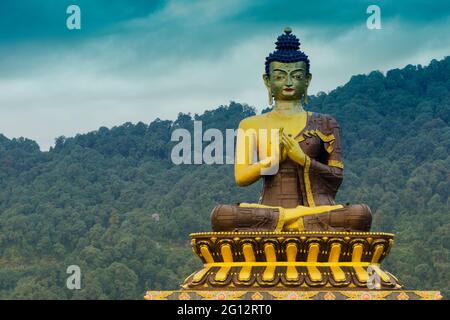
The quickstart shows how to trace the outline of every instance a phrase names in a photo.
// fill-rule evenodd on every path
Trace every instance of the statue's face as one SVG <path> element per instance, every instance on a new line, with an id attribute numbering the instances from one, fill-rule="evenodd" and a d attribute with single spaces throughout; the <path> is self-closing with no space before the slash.
<path id="1" fill-rule="evenodd" d="M 304 61 L 288 63 L 274 61 L 269 64 L 270 76 L 264 75 L 264 81 L 268 89 L 270 88 L 275 100 L 300 100 L 305 93 L 311 79 L 311 75 L 306 73 L 306 65 Z"/>

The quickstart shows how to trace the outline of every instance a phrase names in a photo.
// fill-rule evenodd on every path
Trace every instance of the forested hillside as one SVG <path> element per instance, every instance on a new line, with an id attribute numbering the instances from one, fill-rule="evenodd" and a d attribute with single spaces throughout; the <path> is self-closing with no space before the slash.
<path id="1" fill-rule="evenodd" d="M 209 215 L 215 204 L 258 200 L 261 183 L 244 188 L 234 186 L 233 165 L 173 165 L 170 160 L 170 153 L 175 142 L 170 142 L 171 132 L 177 128 L 192 129 L 194 119 L 203 121 L 204 128 L 234 129 L 240 120 L 255 113 L 255 109 L 244 104 L 232 102 L 200 115 L 179 114 L 177 121 L 156 120 L 149 124 L 129 123 L 67 138 L 59 137 L 50 152 L 41 152 L 36 142 L 26 139 L 8 139 L 0 134 L 0 299 L 20 298 L 65 299 L 141 299 L 146 289 L 177 289 L 182 280 L 201 265 L 190 249 L 188 233 L 210 230 Z M 334 115 L 341 125 L 345 164 L 345 179 L 338 195 L 338 202 L 365 203 L 371 207 L 374 217 L 373 230 L 396 233 L 396 244 L 385 264 L 386 268 L 402 280 L 410 289 L 437 289 L 450 296 L 450 56 L 441 61 L 434 60 L 426 67 L 409 65 L 383 74 L 375 71 L 367 75 L 354 76 L 348 83 L 327 94 L 323 93 L 311 97 L 307 110 Z M 82 290 L 66 289 L 66 268 L 70 265 L 80 265 L 82 273 Z"/>

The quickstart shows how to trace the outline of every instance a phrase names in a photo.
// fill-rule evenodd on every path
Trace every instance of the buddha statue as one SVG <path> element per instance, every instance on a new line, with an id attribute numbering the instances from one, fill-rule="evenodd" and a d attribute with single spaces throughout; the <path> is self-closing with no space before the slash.
<path id="1" fill-rule="evenodd" d="M 216 232 L 231 231 L 235 232 L 248 231 L 280 232 L 285 231 L 369 231 L 371 226 L 371 211 L 366 204 L 335 204 L 335 197 L 343 178 L 344 167 L 339 125 L 335 118 L 329 115 L 304 110 L 308 102 L 307 89 L 312 79 L 309 57 L 300 50 L 300 43 L 290 28 L 286 28 L 283 34 L 278 37 L 275 51 L 266 58 L 263 79 L 268 91 L 269 104 L 274 106 L 270 112 L 245 118 L 240 122 L 237 136 L 235 170 L 235 179 L 238 186 L 246 186 L 254 183 L 262 178 L 264 183 L 259 203 L 242 203 L 234 205 L 218 205 L 211 212 L 212 229 Z M 275 130 L 278 134 L 273 135 L 266 132 Z"/>
<path id="2" fill-rule="evenodd" d="M 343 163 L 339 124 L 334 117 L 304 110 L 307 104 L 307 89 L 312 79 L 309 58 L 301 51 L 299 41 L 292 33 L 291 28 L 286 28 L 276 43 L 276 50 L 267 57 L 263 79 L 268 91 L 269 104 L 275 104 L 270 112 L 243 119 L 239 125 L 236 148 L 235 179 L 238 186 L 247 186 L 263 178 L 264 185 L 259 203 L 240 203 L 233 205 L 218 205 L 211 211 L 212 232 L 198 232 L 190 235 L 192 248 L 203 264 L 202 268 L 188 276 L 181 285 L 181 291 L 147 292 L 146 299 L 296 299 L 365 299 L 372 296 L 378 299 L 398 299 L 408 297 L 398 279 L 381 266 L 382 261 L 387 257 L 394 243 L 394 234 L 379 232 L 369 232 L 371 225 L 371 212 L 366 204 L 336 204 L 335 197 L 343 178 Z M 413 297 L 426 297 L 434 293 L 408 292 Z"/>

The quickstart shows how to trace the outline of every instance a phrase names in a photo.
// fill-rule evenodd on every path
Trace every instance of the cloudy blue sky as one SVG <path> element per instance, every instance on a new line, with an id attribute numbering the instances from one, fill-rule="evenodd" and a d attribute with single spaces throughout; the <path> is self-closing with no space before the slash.
<path id="1" fill-rule="evenodd" d="M 432 58 L 440 59 L 450 54 L 450 0 L 423 1 L 411 0 L 332 0 L 328 1 L 208 0 L 191 1 L 169 0 L 0 0 L 0 132 L 10 138 L 22 136 L 36 140 L 44 151 L 49 149 L 58 135 L 71 136 L 97 129 L 101 126 L 119 125 L 127 121 L 149 123 L 157 117 L 173 120 L 179 112 L 199 113 L 226 104 L 231 100 L 247 103 L 261 109 L 266 106 L 266 91 L 261 79 L 266 55 L 274 49 L 274 42 L 285 26 L 290 26 L 301 41 L 303 50 L 310 56 L 313 76 L 310 93 L 329 91 L 347 82 L 353 74 L 364 74 L 376 69 L 383 71 L 411 64 L 427 65 Z M 66 25 L 66 8 L 75 3 L 81 8 L 81 30 L 67 30 Z M 382 30 L 370 30 L 366 27 L 367 7 L 376 3 L 381 9 Z"/>

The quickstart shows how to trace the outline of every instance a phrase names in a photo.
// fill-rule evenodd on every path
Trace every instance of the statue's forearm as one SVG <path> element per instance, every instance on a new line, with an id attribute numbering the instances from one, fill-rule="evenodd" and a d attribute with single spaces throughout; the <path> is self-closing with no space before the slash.
<path id="1" fill-rule="evenodd" d="M 262 165 L 258 162 L 255 163 L 250 165 L 236 165 L 235 170 L 235 180 L 237 185 L 240 186 L 246 186 L 251 184 L 257 181 L 261 177 Z"/>
<path id="2" fill-rule="evenodd" d="M 343 178 L 343 169 L 337 167 L 331 166 L 326 165 L 320 162 L 313 159 L 311 159 L 310 168 L 310 170 L 312 170 L 319 174 L 321 176 L 326 179 L 339 180 L 341 181 Z"/>

